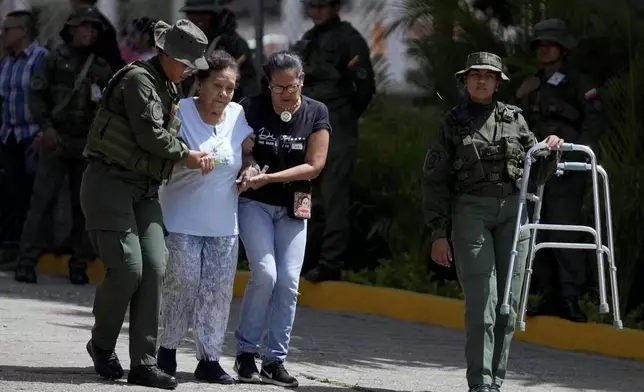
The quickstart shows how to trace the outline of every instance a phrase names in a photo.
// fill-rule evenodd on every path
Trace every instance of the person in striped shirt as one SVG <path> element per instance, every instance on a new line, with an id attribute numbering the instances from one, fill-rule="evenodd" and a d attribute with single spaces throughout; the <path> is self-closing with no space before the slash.
<path id="1" fill-rule="evenodd" d="M 0 63 L 0 104 L 2 105 L 0 127 L 0 184 L 3 190 L 0 194 L 0 246 L 2 253 L 0 261 L 14 261 L 17 255 L 22 226 L 28 209 L 35 172 L 35 163 L 39 128 L 30 111 L 27 100 L 31 75 L 36 70 L 47 51 L 35 41 L 36 33 L 35 19 L 32 12 L 21 10 L 9 12 L 6 16 L 3 28 L 3 47 L 6 55 Z"/>

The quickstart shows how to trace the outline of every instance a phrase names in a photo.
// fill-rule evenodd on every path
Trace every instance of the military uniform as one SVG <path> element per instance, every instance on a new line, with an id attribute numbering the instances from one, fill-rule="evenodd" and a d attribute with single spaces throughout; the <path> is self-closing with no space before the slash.
<path id="1" fill-rule="evenodd" d="M 109 82 L 91 127 L 85 152 L 90 161 L 82 181 L 81 200 L 91 240 L 106 268 L 106 276 L 96 293 L 94 305 L 95 322 L 87 348 L 94 361 L 96 372 L 104 377 L 115 379 L 122 377 L 123 371 L 114 351 L 128 305 L 130 306 L 130 350 L 131 368 L 127 382 L 164 388 L 176 388 L 177 380 L 162 372 L 156 365 L 156 344 L 161 288 L 165 270 L 165 231 L 158 196 L 159 185 L 169 177 L 175 164 L 188 156 L 190 152 L 185 144 L 176 137 L 181 122 L 174 113 L 180 97 L 177 85 L 169 80 L 161 65 L 160 57 L 156 56 L 148 61 L 137 61 L 121 69 Z M 203 54 L 208 40 L 200 29 L 187 20 L 179 20 L 173 27 L 159 21 L 155 26 L 155 42 L 164 54 L 187 65 L 191 69 L 208 69 Z"/>
<path id="2" fill-rule="evenodd" d="M 571 143 L 587 145 L 595 150 L 604 125 L 599 94 L 593 84 L 583 75 L 565 66 L 557 72 L 548 75 L 542 69 L 532 77 L 538 79 L 538 87 L 518 99 L 532 131 L 540 138 L 553 133 Z M 587 321 L 577 302 L 584 291 L 587 278 L 587 252 L 582 250 L 545 249 L 536 253 L 535 268 L 535 287 L 540 287 L 544 292 L 544 299 L 537 309 L 531 309 L 529 314 L 557 314 L 575 321 Z M 587 187 L 588 174 L 584 172 L 567 172 L 561 176 L 553 179 L 545 186 L 541 219 L 542 223 L 574 225 L 583 224 L 582 206 Z M 574 40 L 566 34 L 564 21 L 552 19 L 535 24 L 535 35 L 532 41 L 532 50 L 541 41 L 557 42 L 566 52 L 574 47 Z M 550 242 L 584 243 L 584 233 L 560 231 L 542 231 L 539 239 Z M 568 153 L 564 160 L 583 161 L 587 157 L 583 154 Z"/>
<path id="3" fill-rule="evenodd" d="M 526 151 L 536 143 L 535 137 L 529 130 L 519 108 L 494 100 L 489 106 L 470 101 L 450 109 L 441 122 L 436 141 L 428 151 L 424 165 L 423 210 L 426 221 L 432 231 L 432 240 L 447 238 L 450 224 L 457 273 L 465 296 L 465 313 L 467 380 L 471 391 L 484 392 L 499 390 L 505 378 L 510 345 L 513 335 L 529 243 L 529 233 L 525 231 L 520 238 L 511 290 L 511 310 L 509 316 L 500 315 L 500 307 L 504 292 L 518 210 L 518 183 L 523 174 L 523 162 Z M 471 69 L 486 69 L 500 72 L 504 80 L 509 80 L 502 72 L 502 63 L 498 56 L 487 53 L 473 53 L 468 57 L 466 69 L 455 74 L 460 79 Z M 542 165 L 539 161 L 534 167 L 542 183 L 545 175 L 553 172 L 557 165 Z M 523 213 L 522 222 L 527 224 L 527 214 Z"/>
<path id="4" fill-rule="evenodd" d="M 231 0 L 187 0 L 181 11 L 187 13 L 209 13 L 213 16 L 209 27 L 204 30 L 209 41 L 206 57 L 216 50 L 223 50 L 235 58 L 239 67 L 239 81 L 233 98 L 233 102 L 240 102 L 243 98 L 256 95 L 259 91 L 259 80 L 256 68 L 253 61 L 253 55 L 245 39 L 237 33 L 237 20 L 235 15 L 229 10 L 223 7 Z M 183 96 L 189 96 L 195 82 L 195 77 L 188 77 L 182 84 Z"/>
<path id="5" fill-rule="evenodd" d="M 71 41 L 67 41 L 44 57 L 31 80 L 29 101 L 30 109 L 43 131 L 53 127 L 58 137 L 57 147 L 53 152 L 41 147 L 38 167 L 28 214 L 24 223 L 20 247 L 19 265 L 16 271 L 16 281 L 36 283 L 35 266 L 49 234 L 43 230 L 52 228 L 47 222 L 67 175 L 69 179 L 69 188 L 73 219 L 70 242 L 74 252 L 69 263 L 71 283 L 87 283 L 86 266 L 94 257 L 93 250 L 85 232 L 85 223 L 79 200 L 81 179 L 87 163 L 82 154 L 88 132 L 99 97 L 95 96 L 107 83 L 113 73 L 107 62 L 100 57 L 90 56 L 89 49 L 72 46 Z M 63 31 L 87 21 L 101 26 L 97 10 L 92 7 L 83 7 L 73 12 Z"/>
<path id="6" fill-rule="evenodd" d="M 349 213 L 351 176 L 356 158 L 357 136 L 357 122 L 370 103 L 375 91 L 375 77 L 370 58 L 370 50 L 364 38 L 350 23 L 337 18 L 322 25 L 315 26 L 304 34 L 294 47 L 304 61 L 305 82 L 302 93 L 326 104 L 329 110 L 331 125 L 334 130 L 330 143 L 325 167 L 320 176 L 313 181 L 314 186 L 313 217 L 310 223 L 307 244 L 307 262 L 319 265 L 306 273 L 305 278 L 313 282 L 339 278 L 339 270 L 343 265 L 343 258 L 349 244 L 350 232 Z M 306 0 L 306 6 L 339 4 L 338 0 Z"/>
<path id="7" fill-rule="evenodd" d="M 92 47 L 92 51 L 98 56 L 106 60 L 114 72 L 115 72 L 122 68 L 125 64 L 120 52 L 117 34 L 116 30 L 108 18 L 98 11 L 98 15 L 102 24 L 104 25 L 104 30 L 102 35 L 96 41 Z M 87 0 L 78 2 L 80 6 L 95 6 L 98 0 Z"/>

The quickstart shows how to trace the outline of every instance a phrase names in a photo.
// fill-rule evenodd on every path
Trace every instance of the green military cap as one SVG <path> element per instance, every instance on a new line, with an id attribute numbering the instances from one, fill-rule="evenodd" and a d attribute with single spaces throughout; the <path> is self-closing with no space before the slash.
<path id="1" fill-rule="evenodd" d="M 537 23 L 534 27 L 534 33 L 531 42 L 531 49 L 534 50 L 540 41 L 549 41 L 554 42 L 560 45 L 565 49 L 570 50 L 576 46 L 576 42 L 574 38 L 567 33 L 567 27 L 565 22 L 559 19 L 548 19 Z"/>
<path id="2" fill-rule="evenodd" d="M 191 68 L 204 70 L 209 68 L 204 56 L 205 51 L 208 44 L 208 40 L 203 31 L 193 23 L 186 19 L 180 19 L 172 26 L 162 21 L 157 22 L 154 29 L 154 37 L 156 46 L 169 56 Z"/>
<path id="3" fill-rule="evenodd" d="M 70 26 L 77 26 L 85 22 L 90 22 L 99 24 L 103 27 L 105 27 L 102 22 L 100 13 L 96 7 L 90 6 L 81 6 L 74 10 L 67 21 L 66 24 Z"/>
<path id="4" fill-rule="evenodd" d="M 455 77 L 460 81 L 466 73 L 473 69 L 479 69 L 495 71 L 501 73 L 502 80 L 509 81 L 509 77 L 503 72 L 503 66 L 501 57 L 495 54 L 487 52 L 475 52 L 468 55 L 465 69 L 459 71 L 455 73 Z"/>
<path id="5" fill-rule="evenodd" d="M 221 10 L 225 6 L 232 2 L 232 0 L 187 0 L 184 6 L 179 10 L 182 12 L 217 12 Z"/>

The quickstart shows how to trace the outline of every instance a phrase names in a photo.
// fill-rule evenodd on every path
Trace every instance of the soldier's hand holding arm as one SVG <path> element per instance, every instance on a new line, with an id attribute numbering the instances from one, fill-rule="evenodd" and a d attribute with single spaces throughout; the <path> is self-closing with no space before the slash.
<path id="1" fill-rule="evenodd" d="M 426 223 L 432 229 L 432 247 L 431 256 L 433 261 L 442 266 L 449 267 L 452 261 L 452 255 L 449 243 L 447 239 L 447 230 L 451 217 L 452 187 L 452 176 L 451 178 L 453 155 L 453 149 L 445 132 L 445 127 L 441 124 L 437 139 L 429 150 L 426 156 L 423 169 L 423 211 Z"/>

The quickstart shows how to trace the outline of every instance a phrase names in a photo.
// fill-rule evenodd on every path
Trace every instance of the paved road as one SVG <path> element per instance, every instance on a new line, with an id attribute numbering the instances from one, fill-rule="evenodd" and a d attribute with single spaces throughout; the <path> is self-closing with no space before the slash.
<path id="1" fill-rule="evenodd" d="M 357 390 L 377 392 L 399 391 L 438 392 L 458 392 L 467 390 L 464 380 L 463 333 L 459 331 L 367 315 L 325 311 L 299 307 L 287 368 L 300 380 L 300 390 L 306 392 L 328 392 Z M 81 391 L 120 391 L 137 392 L 151 389 L 129 386 L 123 381 L 114 383 L 100 380 L 94 373 L 84 347 L 93 321 L 91 310 L 94 287 L 73 287 L 61 279 L 42 277 L 38 285 L 17 284 L 5 273 L 0 273 L 0 391 L 74 392 Z M 562 351 L 515 341 L 512 353 L 510 378 L 503 391 L 524 392 L 566 392 L 571 391 L 644 392 L 644 363 Z M 196 364 L 192 342 L 188 337 L 180 350 L 179 367 L 180 386 L 176 391 L 232 391 L 236 392 L 278 390 L 278 387 L 245 385 L 219 386 L 195 382 L 192 373 Z M 239 313 L 239 299 L 234 301 L 224 352 L 223 366 L 232 372 L 234 349 L 233 331 Z M 127 323 L 117 347 L 119 355 L 127 368 Z"/>

